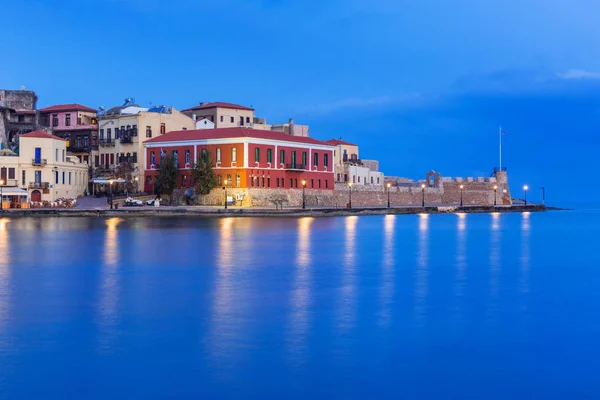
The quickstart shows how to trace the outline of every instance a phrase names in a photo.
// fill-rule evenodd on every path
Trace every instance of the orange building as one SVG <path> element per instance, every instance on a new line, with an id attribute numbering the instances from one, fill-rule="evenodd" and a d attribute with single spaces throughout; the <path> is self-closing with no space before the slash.
<path id="1" fill-rule="evenodd" d="M 148 140 L 144 144 L 146 153 L 144 163 L 145 177 L 145 191 L 150 193 L 154 191 L 154 179 L 157 174 L 161 159 L 167 155 L 174 158 L 180 171 L 180 181 L 177 187 L 184 188 L 193 186 L 190 173 L 195 161 L 210 158 L 215 164 L 214 171 L 219 182 L 218 186 L 223 186 L 226 181 L 226 186 L 241 188 L 302 188 L 302 181 L 305 180 L 307 188 L 334 190 L 334 174 L 333 145 L 308 137 L 293 136 L 280 132 L 235 127 L 200 130 L 173 131 L 161 136 Z"/>

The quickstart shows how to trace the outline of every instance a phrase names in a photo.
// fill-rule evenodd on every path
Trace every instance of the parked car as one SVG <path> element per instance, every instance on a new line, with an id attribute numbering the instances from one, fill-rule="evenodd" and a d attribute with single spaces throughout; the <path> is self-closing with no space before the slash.
<path id="1" fill-rule="evenodd" d="M 159 198 L 155 199 L 153 199 L 147 200 L 146 204 L 149 206 L 153 206 L 155 205 L 155 201 L 158 201 L 161 206 L 163 203 L 163 199 Z"/>
<path id="2" fill-rule="evenodd" d="M 128 199 L 124 200 L 124 206 L 132 207 L 139 206 L 143 206 L 143 202 L 140 200 L 135 199 L 131 198 L 126 198 Z"/>

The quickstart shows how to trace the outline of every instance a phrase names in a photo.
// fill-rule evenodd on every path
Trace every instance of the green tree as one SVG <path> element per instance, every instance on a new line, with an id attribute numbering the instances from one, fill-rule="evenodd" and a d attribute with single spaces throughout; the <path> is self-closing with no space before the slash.
<path id="1" fill-rule="evenodd" d="M 135 192 L 137 188 L 134 180 L 134 176 L 136 169 L 133 163 L 125 161 L 117 165 L 114 176 L 117 179 L 122 179 L 126 181 L 125 186 L 124 184 L 125 189 L 128 193 Z"/>
<path id="2" fill-rule="evenodd" d="M 158 173 L 155 180 L 155 190 L 157 194 L 163 194 L 168 195 L 171 201 L 173 192 L 177 185 L 178 180 L 179 176 L 179 171 L 175 163 L 175 160 L 170 156 L 166 155 L 163 160 L 161 160 Z"/>
<path id="3" fill-rule="evenodd" d="M 217 177 L 213 171 L 214 165 L 210 156 L 207 155 L 205 158 L 199 157 L 197 161 L 195 162 L 194 167 L 191 171 L 191 175 L 194 182 L 194 190 L 196 194 L 204 196 L 209 194 L 218 184 Z"/>

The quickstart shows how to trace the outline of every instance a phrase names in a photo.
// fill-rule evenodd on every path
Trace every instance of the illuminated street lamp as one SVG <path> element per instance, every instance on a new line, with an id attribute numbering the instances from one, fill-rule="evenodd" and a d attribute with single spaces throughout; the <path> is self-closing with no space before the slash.
<path id="1" fill-rule="evenodd" d="M 463 192 L 464 186 L 462 183 L 460 186 L 460 205 L 462 208 L 463 204 Z"/>
<path id="2" fill-rule="evenodd" d="M 3 211 L 3 194 L 2 194 L 4 183 L 5 183 L 4 180 L 0 180 L 0 213 L 4 212 Z"/>
<path id="3" fill-rule="evenodd" d="M 529 188 L 528 185 L 524 185 L 523 189 L 524 191 L 524 205 L 527 206 L 527 192 Z"/>
<path id="4" fill-rule="evenodd" d="M 545 187 L 541 187 L 542 195 L 542 205 L 545 205 Z"/>
<path id="5" fill-rule="evenodd" d="M 352 206 L 352 196 L 351 198 L 352 190 L 352 182 L 350 182 L 348 183 L 349 191 L 349 207 L 351 210 Z"/>
<path id="6" fill-rule="evenodd" d="M 305 209 L 306 207 L 305 198 L 305 194 L 306 180 L 302 180 L 302 208 Z"/>
<path id="7" fill-rule="evenodd" d="M 388 182 L 386 186 L 387 186 L 387 208 L 390 208 L 390 188 L 391 184 Z"/>
<path id="8" fill-rule="evenodd" d="M 113 179 L 109 180 L 109 186 L 110 190 L 109 194 L 110 198 L 110 209 L 113 209 L 113 194 L 112 190 L 113 180 L 111 180 Z"/>
<path id="9" fill-rule="evenodd" d="M 497 206 L 497 192 L 498 186 L 496 185 L 495 184 L 493 188 L 494 190 L 494 206 Z"/>
<path id="10" fill-rule="evenodd" d="M 426 185 L 424 184 L 421 185 L 422 191 L 422 206 L 424 209 L 425 205 L 425 189 Z"/>
<path id="11" fill-rule="evenodd" d="M 223 182 L 224 186 L 223 186 L 225 202 L 224 207 L 226 209 L 228 208 L 227 203 L 227 191 L 226 187 L 227 183 L 227 179 L 226 178 Z"/>

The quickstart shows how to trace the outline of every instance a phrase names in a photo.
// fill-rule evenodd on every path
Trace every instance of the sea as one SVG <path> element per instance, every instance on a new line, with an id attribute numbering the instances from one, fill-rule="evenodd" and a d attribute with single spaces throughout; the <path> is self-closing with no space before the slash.
<path id="1" fill-rule="evenodd" d="M 600 210 L 587 209 L 536 213 L 514 213 L 359 216 L 310 218 L 53 218 L 0 218 L 0 398 L 13 399 L 515 399 L 600 399 Z"/>

